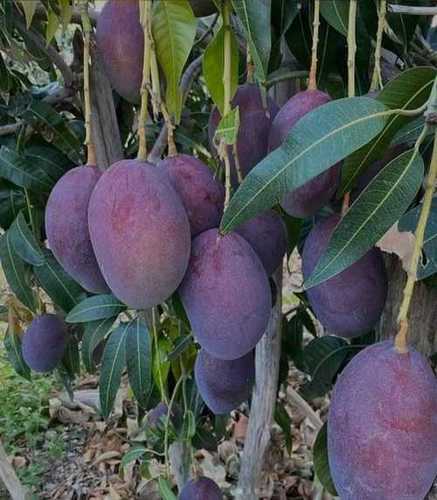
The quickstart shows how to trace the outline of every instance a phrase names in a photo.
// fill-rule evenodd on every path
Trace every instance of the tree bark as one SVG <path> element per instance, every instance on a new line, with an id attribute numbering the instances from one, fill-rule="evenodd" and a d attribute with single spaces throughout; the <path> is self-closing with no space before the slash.
<path id="1" fill-rule="evenodd" d="M 9 461 L 5 451 L 0 440 L 0 478 L 4 484 L 13 500 L 27 500 L 31 498 L 31 496 L 27 489 L 22 485 Z"/>
<path id="2" fill-rule="evenodd" d="M 282 305 L 282 269 L 276 272 L 274 278 L 277 289 L 276 298 L 276 303 L 272 310 L 268 326 L 266 331 L 256 348 L 256 378 L 253 394 L 249 421 L 241 463 L 240 477 L 235 498 L 239 500 L 256 500 L 260 497 L 259 482 L 264 462 L 264 458 L 270 439 L 276 401 L 279 372 L 281 345 Z"/>
<path id="3" fill-rule="evenodd" d="M 90 73 L 92 93 L 92 114 L 91 118 L 93 138 L 96 148 L 97 165 L 102 169 L 106 169 L 113 163 L 123 159 L 123 151 L 111 86 L 105 73 L 101 59 L 94 45 L 91 49 L 92 64 Z"/>
<path id="4" fill-rule="evenodd" d="M 412 346 L 424 355 L 429 356 L 437 351 L 437 337 L 436 333 L 437 315 L 437 288 L 432 288 L 420 282 L 416 283 L 410 310 L 409 327 L 409 341 Z M 388 295 L 385 309 L 381 319 L 378 331 L 382 339 L 392 338 L 397 333 L 397 317 L 407 276 L 402 267 L 400 260 L 394 256 L 386 256 L 385 259 L 389 283 Z"/>

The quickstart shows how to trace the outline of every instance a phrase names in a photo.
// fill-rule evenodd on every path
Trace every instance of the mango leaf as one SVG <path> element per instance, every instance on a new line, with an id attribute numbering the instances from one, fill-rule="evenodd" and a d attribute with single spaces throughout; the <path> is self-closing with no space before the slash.
<path id="1" fill-rule="evenodd" d="M 154 3 L 153 9 L 152 28 L 158 61 L 165 75 L 167 84 L 166 93 L 166 102 L 169 112 L 175 116 L 177 124 L 179 123 L 182 104 L 182 95 L 179 84 L 183 68 L 189 56 L 195 39 L 197 23 L 188 0 L 160 0 Z"/>
<path id="2" fill-rule="evenodd" d="M 26 25 L 28 29 L 30 28 L 39 0 L 20 0 L 20 3 L 24 12 L 26 21 Z"/>
<path id="3" fill-rule="evenodd" d="M 24 378 L 31 381 L 31 373 L 29 368 L 26 364 L 24 360 L 22 355 L 21 342 L 19 336 L 14 332 L 8 329 L 5 336 L 4 341 L 4 346 L 6 353 L 8 359 L 11 364 L 16 372 Z"/>
<path id="4" fill-rule="evenodd" d="M 46 40 L 47 46 L 51 42 L 60 24 L 60 20 L 55 12 L 50 8 L 49 7 L 47 15 L 46 36 Z"/>
<path id="5" fill-rule="evenodd" d="M 298 0 L 272 0 L 271 12 L 272 16 L 272 24 L 275 29 L 276 33 L 276 38 L 280 41 L 285 33 L 286 33 L 292 24 L 294 20 L 298 14 L 299 10 L 299 5 Z"/>
<path id="6" fill-rule="evenodd" d="M 435 274 L 437 266 L 437 199 L 434 197 L 432 204 L 431 211 L 427 223 L 423 247 L 423 251 L 426 258 L 420 260 L 417 275 L 418 279 L 424 279 L 434 274 Z M 416 207 L 405 214 L 401 219 L 398 226 L 400 231 L 403 232 L 407 231 L 415 233 L 422 206 L 421 204 Z"/>
<path id="7" fill-rule="evenodd" d="M 202 64 L 202 70 L 206 85 L 213 101 L 223 116 L 224 102 L 223 67 L 224 67 L 224 29 L 220 28 L 217 32 L 212 40 L 209 44 L 204 53 Z M 238 43 L 235 36 L 232 31 L 231 36 L 231 98 L 233 98 L 238 85 L 238 76 L 239 54 Z"/>
<path id="8" fill-rule="evenodd" d="M 331 476 L 328 457 L 328 428 L 326 422 L 318 433 L 313 449 L 313 458 L 315 473 L 325 489 L 332 495 L 336 497 L 338 496 L 336 489 Z"/>
<path id="9" fill-rule="evenodd" d="M 158 481 L 159 489 L 161 496 L 163 500 L 177 500 L 177 498 L 173 492 L 172 493 L 171 485 L 168 480 L 164 479 L 163 477 L 159 477 Z"/>
<path id="10" fill-rule="evenodd" d="M 70 311 L 66 318 L 66 322 L 71 323 L 83 323 L 108 318 L 113 318 L 126 309 L 126 306 L 111 294 L 102 294 L 89 297 L 78 304 Z"/>
<path id="11" fill-rule="evenodd" d="M 62 365 L 72 380 L 75 376 L 80 374 L 80 362 L 79 347 L 77 339 L 72 335 L 71 335 L 64 354 L 62 361 Z"/>
<path id="12" fill-rule="evenodd" d="M 0 150 L 0 176 L 21 187 L 37 191 L 48 192 L 50 191 L 54 183 L 44 171 L 42 171 L 28 159 L 3 145 Z"/>
<path id="13" fill-rule="evenodd" d="M 255 66 L 255 74 L 260 81 L 264 82 L 267 78 L 271 47 L 271 0 L 232 0 L 232 4 L 236 13 L 242 24 L 245 32 L 246 37 Z"/>
<path id="14" fill-rule="evenodd" d="M 147 451 L 146 447 L 140 446 L 137 447 L 133 448 L 128 451 L 124 454 L 122 459 L 121 462 L 121 467 L 124 468 L 131 463 L 136 461 L 146 455 Z"/>
<path id="15" fill-rule="evenodd" d="M 394 145 L 401 145 L 405 144 L 413 146 L 421 134 L 423 129 L 425 125 L 425 120 L 424 116 L 420 116 L 415 119 L 400 129 L 396 134 L 391 144 Z M 430 126 L 427 132 L 426 137 L 430 136 L 434 134 L 434 130 Z"/>
<path id="16" fill-rule="evenodd" d="M 129 382 L 136 399 L 142 408 L 146 408 L 149 397 L 152 387 L 152 357 L 150 335 L 146 325 L 140 318 L 137 318 L 129 324 L 126 340 L 126 359 Z"/>
<path id="17" fill-rule="evenodd" d="M 125 343 L 128 330 L 130 323 L 126 322 L 121 324 L 112 332 L 105 346 L 102 359 L 100 381 L 99 388 L 101 413 L 106 419 L 110 414 L 113 407 L 117 392 L 120 386 L 122 373 L 126 365 L 125 350 Z"/>
<path id="18" fill-rule="evenodd" d="M 389 108 L 407 110 L 415 109 L 423 105 L 429 97 L 436 74 L 436 69 L 427 67 L 416 67 L 403 72 L 398 77 L 388 83 L 378 96 L 377 100 Z M 414 118 L 397 114 L 390 116 L 384 129 L 373 141 L 357 151 L 346 160 L 342 172 L 342 181 L 338 196 L 339 198 L 352 189 L 355 181 L 362 172 L 374 162 L 382 157 L 398 130 L 399 130 Z"/>
<path id="19" fill-rule="evenodd" d="M 12 291 L 21 302 L 30 309 L 35 312 L 36 310 L 36 297 L 32 289 L 30 268 L 18 255 L 15 251 L 11 240 L 11 236 L 9 230 L 0 238 L 0 255 L 1 265 L 7 281 Z"/>
<path id="20" fill-rule="evenodd" d="M 276 403 L 275 411 L 274 415 L 275 421 L 281 428 L 284 434 L 286 448 L 289 454 L 293 453 L 292 452 L 292 443 L 293 445 L 292 432 L 293 424 L 291 418 L 288 413 L 283 404 L 279 402 Z"/>
<path id="21" fill-rule="evenodd" d="M 82 151 L 82 145 L 80 140 L 73 131 L 64 116 L 59 113 L 51 106 L 46 102 L 34 100 L 29 107 L 22 115 L 23 119 L 33 124 L 35 128 L 40 128 L 46 140 L 52 144 L 66 155 L 72 161 L 76 164 L 80 164 L 83 162 Z"/>
<path id="22" fill-rule="evenodd" d="M 89 322 L 84 324 L 84 332 L 82 340 L 82 348 L 81 346 L 82 357 L 85 367 L 88 372 L 94 372 L 94 364 L 93 357 L 94 351 L 109 333 L 114 323 L 114 318 L 112 317 Z"/>
<path id="23" fill-rule="evenodd" d="M 66 30 L 71 20 L 71 19 L 73 12 L 73 7 L 70 3 L 70 0 L 58 0 L 60 9 L 60 15 L 63 27 L 63 30 Z"/>
<path id="24" fill-rule="evenodd" d="M 40 246 L 28 225 L 22 211 L 21 211 L 9 229 L 10 240 L 16 253 L 26 262 L 29 264 L 37 266 L 44 264 L 45 258 Z"/>
<path id="25" fill-rule="evenodd" d="M 274 151 L 258 164 L 247 176 L 231 200 L 222 220 L 221 231 L 227 233 L 243 222 L 259 214 L 280 202 L 285 194 L 301 186 L 373 139 L 383 128 L 386 122 L 386 108 L 381 103 L 366 97 L 358 97 L 335 100 L 320 107 L 307 114 L 292 128 L 282 146 Z"/>
<path id="26" fill-rule="evenodd" d="M 33 268 L 34 273 L 39 283 L 53 301 L 56 304 L 66 312 L 73 308 L 77 304 L 78 304 L 85 293 L 78 283 L 71 278 L 64 270 L 56 260 L 51 252 L 46 251 L 44 264 Z"/>
<path id="27" fill-rule="evenodd" d="M 3 58 L 2 54 L 0 54 L 0 89 L 1 91 L 6 93 L 10 91 L 12 81 L 7 67 Z"/>
<path id="28" fill-rule="evenodd" d="M 219 124 L 215 133 L 215 139 L 218 138 L 218 143 L 222 137 L 227 145 L 232 145 L 236 143 L 240 124 L 239 106 L 233 109 L 225 116 L 221 120 Z"/>
<path id="29" fill-rule="evenodd" d="M 424 174 L 424 164 L 421 156 L 412 149 L 400 155 L 387 165 L 369 184 L 353 204 L 335 229 L 327 248 L 317 264 L 312 274 L 305 284 L 307 289 L 319 284 L 338 274 L 358 260 L 370 249 L 403 214 L 415 197 L 421 185 Z"/>
<path id="30" fill-rule="evenodd" d="M 328 23 L 342 35 L 347 36 L 348 32 L 349 16 L 349 0 L 332 0 L 328 1 L 320 1 L 320 13 Z"/>
<path id="31" fill-rule="evenodd" d="M 0 225 L 4 230 L 8 229 L 13 222 L 20 211 L 27 206 L 25 195 L 23 190 L 4 180 L 0 180 Z"/>
<path id="32" fill-rule="evenodd" d="M 54 185 L 58 179 L 64 175 L 68 170 L 75 166 L 67 157 L 54 147 L 42 145 L 32 145 L 25 148 L 23 152 L 24 158 L 30 162 L 39 172 L 43 172 L 50 182 Z"/>

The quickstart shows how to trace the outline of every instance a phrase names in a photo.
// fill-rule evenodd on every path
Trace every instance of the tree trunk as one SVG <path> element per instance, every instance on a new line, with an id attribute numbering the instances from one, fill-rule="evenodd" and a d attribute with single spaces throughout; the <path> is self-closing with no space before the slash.
<path id="1" fill-rule="evenodd" d="M 102 169 L 106 169 L 113 163 L 119 160 L 123 159 L 123 151 L 111 86 L 105 73 L 101 59 L 94 45 L 91 50 L 92 63 L 90 75 L 91 76 L 92 96 L 92 117 L 91 115 L 93 139 L 96 147 L 97 166 Z M 129 74 L 125 76 L 129 79 Z"/>
<path id="2" fill-rule="evenodd" d="M 27 489 L 22 485 L 17 476 L 13 468 L 9 462 L 5 451 L 0 440 L 0 478 L 4 484 L 12 499 L 13 500 L 26 500 L 31 498 L 31 496 Z"/>
<path id="3" fill-rule="evenodd" d="M 416 284 L 410 310 L 409 325 L 409 341 L 412 346 L 424 355 L 429 356 L 437 351 L 437 337 L 436 333 L 437 315 L 437 288 L 431 288 L 420 282 Z M 400 260 L 394 256 L 386 256 L 385 259 L 388 277 L 389 277 L 389 288 L 386 307 L 382 316 L 379 328 L 379 332 L 381 339 L 385 339 L 393 337 L 397 331 L 397 317 L 407 276 L 405 272 L 402 268 Z"/>
<path id="4" fill-rule="evenodd" d="M 239 500 L 257 500 L 260 496 L 259 482 L 264 462 L 264 458 L 270 439 L 277 394 L 281 345 L 282 307 L 282 269 L 275 273 L 275 281 L 277 288 L 276 303 L 272 310 L 268 326 L 266 331 L 256 348 L 256 378 L 253 394 L 249 421 L 241 463 L 240 477 L 235 498 Z"/>

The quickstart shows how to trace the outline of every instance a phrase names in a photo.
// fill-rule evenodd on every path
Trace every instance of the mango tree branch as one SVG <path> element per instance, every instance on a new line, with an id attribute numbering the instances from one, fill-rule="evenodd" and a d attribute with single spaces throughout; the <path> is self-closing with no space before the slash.
<path id="1" fill-rule="evenodd" d="M 374 69 L 370 91 L 375 91 L 382 88 L 383 84 L 382 79 L 381 63 L 382 55 L 382 43 L 385 25 L 387 8 L 387 4 L 386 0 L 380 0 L 380 3 L 378 13 L 378 25 L 376 45 L 375 54 L 375 62 Z"/>
<path id="2" fill-rule="evenodd" d="M 314 9 L 313 34 L 312 54 L 308 88 L 309 90 L 313 90 L 317 89 L 317 81 L 318 47 L 319 38 L 320 16 L 320 0 L 315 0 Z"/>
<path id="3" fill-rule="evenodd" d="M 404 5 L 399 5 L 389 4 L 388 11 L 393 13 L 410 15 L 425 16 L 433 16 L 437 15 L 437 7 L 416 7 Z"/>
<path id="4" fill-rule="evenodd" d="M 419 154 L 419 148 L 428 131 L 429 127 L 433 127 L 436 131 L 435 134 L 434 145 L 430 168 L 426 182 L 426 188 L 421 211 L 415 235 L 415 243 L 410 265 L 407 282 L 404 289 L 402 301 L 398 317 L 399 330 L 395 340 L 395 345 L 398 351 L 402 353 L 408 352 L 407 333 L 408 335 L 408 315 L 416 281 L 417 281 L 417 271 L 422 251 L 427 223 L 431 209 L 437 176 L 437 130 L 436 126 L 437 96 L 437 78 L 436 78 L 430 100 L 426 116 L 427 122 L 415 146 L 415 154 Z"/>

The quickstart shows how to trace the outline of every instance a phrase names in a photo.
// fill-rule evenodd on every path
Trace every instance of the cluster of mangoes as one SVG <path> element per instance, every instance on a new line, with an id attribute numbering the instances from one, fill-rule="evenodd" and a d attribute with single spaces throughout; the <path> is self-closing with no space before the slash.
<path id="1" fill-rule="evenodd" d="M 223 213 L 224 187 L 205 164 L 193 156 L 181 154 L 168 157 L 156 165 L 136 160 L 121 160 L 102 173 L 96 165 L 73 168 L 58 181 L 50 196 L 46 211 L 46 231 L 50 248 L 64 269 L 90 293 L 111 293 L 131 308 L 148 310 L 178 292 L 200 347 L 195 366 L 196 384 L 207 405 L 216 414 L 228 413 L 248 399 L 255 376 L 254 349 L 268 325 L 272 302 L 269 276 L 282 264 L 287 242 L 286 227 L 277 212 L 271 210 L 247 222 L 228 235 L 221 235 L 218 228 Z M 336 384 L 329 419 L 329 455 L 334 480 L 342 499 L 422 499 L 432 482 L 437 464 L 437 385 L 426 360 L 414 351 L 399 354 L 391 341 L 370 346 L 352 360 Z M 387 294 L 387 278 L 381 253 L 375 247 L 353 265 L 333 278 L 306 292 L 313 311 L 327 331 L 350 339 L 370 331 L 381 317 Z M 316 89 L 296 93 L 280 110 L 270 98 L 265 106 L 257 85 L 246 84 L 239 87 L 232 103 L 240 109 L 240 125 L 236 147 L 238 163 L 230 150 L 233 186 L 238 187 L 237 164 L 243 177 L 270 152 L 279 147 L 297 121 L 307 113 L 331 100 L 328 95 Z M 143 52 L 143 34 L 139 19 L 138 0 L 109 0 L 100 16 L 96 40 L 113 88 L 128 101 L 139 102 Z M 35 319 L 23 338 L 23 352 L 26 362 L 37 371 L 52 370 L 62 355 L 66 337 L 65 326 L 56 316 L 48 315 Z M 338 187 L 341 165 L 337 165 L 285 196 L 280 205 L 291 217 L 310 218 L 333 199 Z M 305 242 L 302 254 L 304 278 L 310 277 L 341 216 L 337 213 L 316 223 Z M 223 498 L 216 484 L 204 477 L 187 484 L 180 498 Z M 209 124 L 210 147 L 215 151 L 214 134 L 220 120 L 218 109 L 212 111 Z M 191 2 L 200 16 L 212 11 L 198 0 Z M 388 161 L 382 161 L 372 169 L 374 176 Z M 362 190 L 371 176 L 358 181 Z M 406 473 L 414 466 L 415 477 Z"/>

